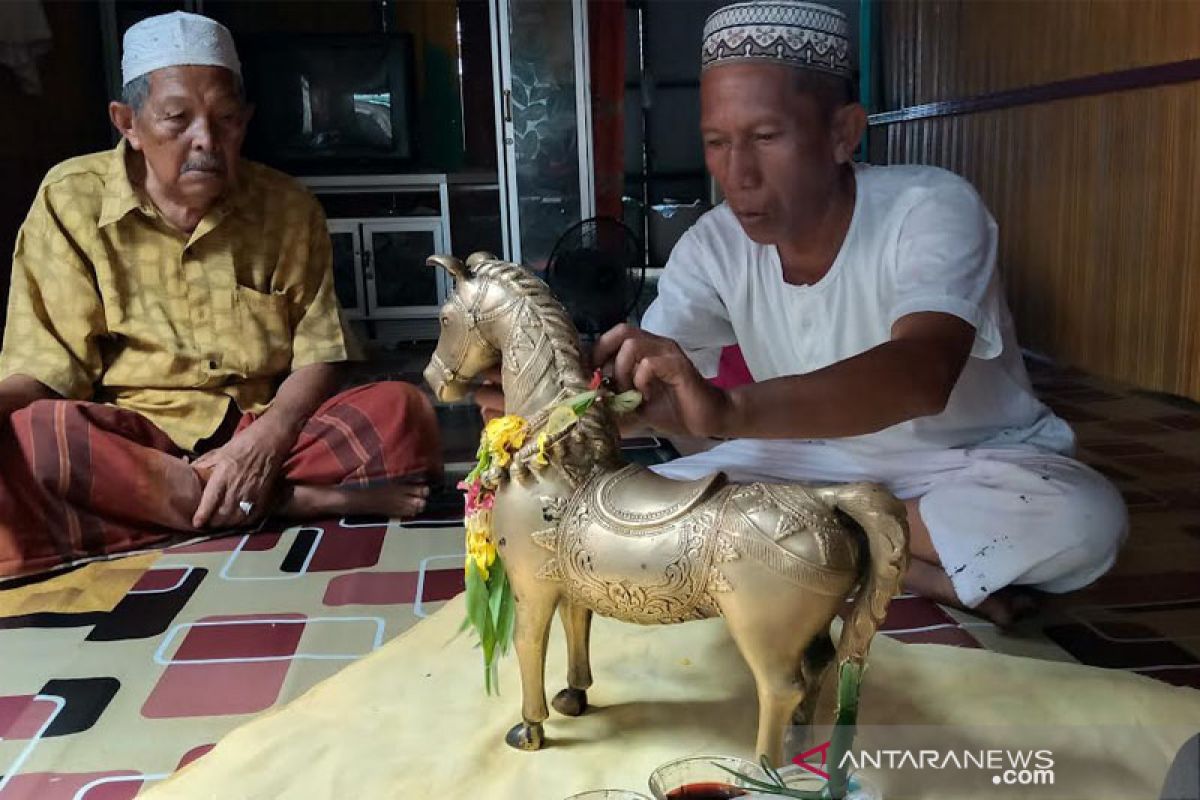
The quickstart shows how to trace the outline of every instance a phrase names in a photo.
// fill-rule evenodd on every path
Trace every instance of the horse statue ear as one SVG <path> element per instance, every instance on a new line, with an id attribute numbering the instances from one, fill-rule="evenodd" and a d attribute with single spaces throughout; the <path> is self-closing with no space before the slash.
<path id="1" fill-rule="evenodd" d="M 466 260 L 467 271 L 472 272 L 480 265 L 486 262 L 499 260 L 494 254 L 486 251 L 478 251 L 468 256 Z"/>
<path id="2" fill-rule="evenodd" d="M 465 267 L 462 261 L 451 255 L 434 255 L 427 258 L 426 265 L 433 267 L 441 267 L 451 274 L 456 280 L 467 280 L 470 276 L 469 272 L 470 262 Z"/>

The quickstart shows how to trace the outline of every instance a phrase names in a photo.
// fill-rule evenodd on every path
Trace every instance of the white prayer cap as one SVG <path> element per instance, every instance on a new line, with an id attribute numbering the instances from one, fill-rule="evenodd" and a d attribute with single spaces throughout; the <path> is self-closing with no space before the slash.
<path id="1" fill-rule="evenodd" d="M 240 78 L 241 67 L 231 34 L 225 26 L 207 17 L 191 13 L 178 11 L 147 18 L 130 27 L 123 36 L 122 79 L 123 86 L 141 76 L 165 67 L 189 65 L 215 66 L 227 68 Z"/>
<path id="2" fill-rule="evenodd" d="M 792 0 L 757 0 L 725 6 L 711 15 L 704 26 L 702 52 L 702 70 L 727 63 L 746 62 L 780 63 L 795 67 L 818 70 L 846 78 L 852 75 L 848 22 L 842 12 L 822 4 Z"/>

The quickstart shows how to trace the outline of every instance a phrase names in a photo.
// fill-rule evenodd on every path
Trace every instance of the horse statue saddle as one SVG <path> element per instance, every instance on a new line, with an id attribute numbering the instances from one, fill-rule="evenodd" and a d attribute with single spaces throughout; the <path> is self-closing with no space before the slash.
<path id="1" fill-rule="evenodd" d="M 554 553 L 539 572 L 539 577 L 561 582 L 572 599 L 609 617 L 642 624 L 669 623 L 714 616 L 717 612 L 708 588 L 718 540 L 711 534 L 719 514 L 725 477 L 720 473 L 695 481 L 673 481 L 659 476 L 638 465 L 628 465 L 612 473 L 602 475 L 585 485 L 570 501 L 554 531 L 535 535 L 533 540 Z"/>
<path id="2" fill-rule="evenodd" d="M 662 477 L 638 465 L 632 464 L 600 479 L 596 489 L 594 511 L 614 527 L 634 529 L 660 528 L 687 514 L 727 484 L 727 478 L 722 471 L 696 480 L 680 481 Z"/>

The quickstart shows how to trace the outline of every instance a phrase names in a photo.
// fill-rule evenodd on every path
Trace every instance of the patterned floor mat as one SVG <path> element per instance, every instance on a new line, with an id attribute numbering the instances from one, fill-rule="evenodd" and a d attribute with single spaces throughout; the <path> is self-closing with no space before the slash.
<path id="1" fill-rule="evenodd" d="M 143 562 L 119 561 L 97 566 L 98 573 L 138 563 L 131 587 L 111 608 L 70 613 L 27 612 L 0 618 L 0 800 L 125 800 L 208 750 L 222 735 L 256 714 L 287 702 L 403 631 L 462 590 L 461 524 L 451 516 L 408 523 L 353 518 L 223 539 L 168 550 Z M 903 596 L 893 601 L 884 632 L 902 641 L 949 644 L 1134 671 L 1173 683 L 1200 687 L 1200 411 L 1192 404 L 1120 390 L 1095 379 L 1032 364 L 1041 395 L 1077 427 L 1083 459 L 1114 479 L 1131 505 L 1132 535 L 1114 571 L 1089 589 L 1049 601 L 1042 616 L 1014 632 L 1001 632 L 991 625 L 917 597 Z M 467 410 L 443 410 L 449 461 L 469 460 L 478 431 Z M 629 442 L 628 457 L 654 464 L 673 455 L 668 445 L 651 439 Z"/>

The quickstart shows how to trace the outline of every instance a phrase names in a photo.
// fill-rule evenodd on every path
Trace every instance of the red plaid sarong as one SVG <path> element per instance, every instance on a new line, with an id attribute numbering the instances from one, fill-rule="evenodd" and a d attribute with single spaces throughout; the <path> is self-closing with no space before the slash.
<path id="1" fill-rule="evenodd" d="M 175 536 L 201 533 L 190 525 L 203 489 L 202 481 L 167 435 L 139 414 L 108 405 L 72 400 L 43 400 L 13 414 L 8 424 L 0 424 L 0 578 L 28 574 L 105 555 L 149 547 Z M 368 486 L 441 474 L 441 455 L 437 424 L 432 406 L 416 387 L 399 381 L 355 387 L 324 402 L 308 421 L 283 467 L 282 480 L 293 485 Z M 256 419 L 248 413 L 239 420 L 238 432 Z"/>

